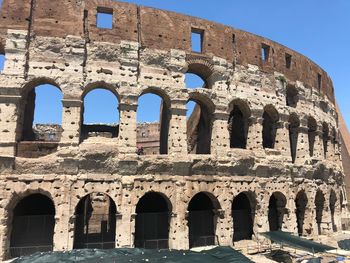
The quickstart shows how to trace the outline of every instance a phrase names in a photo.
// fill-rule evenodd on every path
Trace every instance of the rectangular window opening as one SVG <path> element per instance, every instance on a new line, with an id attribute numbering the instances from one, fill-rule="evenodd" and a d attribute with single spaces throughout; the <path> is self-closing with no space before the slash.
<path id="1" fill-rule="evenodd" d="M 113 9 L 109 8 L 100 7 L 96 9 L 98 10 L 97 11 L 96 24 L 97 28 L 106 29 L 112 29 L 113 27 Z"/>
<path id="2" fill-rule="evenodd" d="M 291 68 L 292 56 L 290 54 L 286 53 L 285 56 L 286 68 L 289 69 Z"/>
<path id="3" fill-rule="evenodd" d="M 203 41 L 204 31 L 199 29 L 192 29 L 191 34 L 192 51 L 195 52 L 202 53 L 203 49 Z"/>
<path id="4" fill-rule="evenodd" d="M 323 75 L 319 74 L 318 75 L 317 81 L 319 82 L 317 82 L 318 86 L 318 90 L 321 91 L 322 83 L 322 76 Z"/>
<path id="5" fill-rule="evenodd" d="M 269 61 L 270 50 L 270 46 L 266 45 L 267 44 L 262 44 L 261 52 L 262 62 L 264 63 Z"/>

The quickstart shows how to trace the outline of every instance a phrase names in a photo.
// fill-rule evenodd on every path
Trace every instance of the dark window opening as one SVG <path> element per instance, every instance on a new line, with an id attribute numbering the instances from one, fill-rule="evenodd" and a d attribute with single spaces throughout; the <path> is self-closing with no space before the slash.
<path id="1" fill-rule="evenodd" d="M 337 232 L 337 225 L 335 223 L 335 216 L 334 218 L 336 206 L 337 201 L 337 197 L 334 191 L 335 190 L 331 190 L 330 198 L 329 201 L 329 205 L 331 216 L 331 220 L 332 228 L 333 232 Z"/>
<path id="2" fill-rule="evenodd" d="M 53 238 L 55 223 L 55 208 L 53 202 L 47 197 L 41 194 L 33 194 L 26 197 L 17 204 L 13 212 L 13 218 L 10 245 L 10 258 L 32 254 L 36 252 L 44 252 L 53 250 Z"/>
<path id="3" fill-rule="evenodd" d="M 235 197 L 232 204 L 232 214 L 234 226 L 233 241 L 248 240 L 252 240 L 253 230 L 253 224 L 254 220 L 250 201 L 246 193 L 241 193 Z"/>
<path id="4" fill-rule="evenodd" d="M 197 154 L 210 154 L 211 148 L 211 132 L 212 134 L 211 125 L 211 114 L 207 108 L 201 103 L 197 101 L 190 100 L 187 104 L 187 135 L 188 149 L 188 153 Z"/>
<path id="5" fill-rule="evenodd" d="M 297 152 L 298 141 L 299 131 L 300 122 L 296 115 L 291 115 L 289 118 L 289 134 L 290 148 L 292 160 L 292 163 L 295 163 Z"/>
<path id="6" fill-rule="evenodd" d="M 5 64 L 6 58 L 4 54 L 0 54 L 0 73 L 4 70 L 4 66 Z"/>
<path id="7" fill-rule="evenodd" d="M 318 230 L 318 234 L 320 235 L 323 233 L 322 224 L 324 206 L 325 202 L 325 198 L 323 194 L 320 190 L 318 190 L 315 197 L 316 215 L 316 221 Z"/>
<path id="8" fill-rule="evenodd" d="M 211 199 L 204 193 L 197 193 L 191 200 L 189 204 L 188 209 L 189 214 L 188 216 L 189 238 L 189 244 L 190 248 L 196 247 L 205 246 L 215 245 L 215 237 L 216 219 L 214 213 L 214 206 Z"/>
<path id="9" fill-rule="evenodd" d="M 318 74 L 317 79 L 318 90 L 320 93 L 322 86 L 322 75 L 320 74 Z"/>
<path id="10" fill-rule="evenodd" d="M 324 157 L 326 160 L 328 151 L 329 133 L 329 129 L 327 124 L 325 123 L 323 123 L 322 128 L 322 133 L 323 149 Z"/>
<path id="11" fill-rule="evenodd" d="M 247 145 L 248 127 L 248 114 L 237 105 L 234 105 L 229 117 L 228 123 L 228 127 L 230 135 L 230 148 L 240 148 L 245 149 Z"/>
<path id="12" fill-rule="evenodd" d="M 277 111 L 274 108 L 270 107 L 265 107 L 265 109 L 263 115 L 263 129 L 262 133 L 263 139 L 263 148 L 273 148 L 275 147 L 275 143 L 277 130 L 278 119 L 279 119 Z"/>
<path id="13" fill-rule="evenodd" d="M 317 126 L 316 120 L 314 118 L 310 117 L 308 119 L 308 137 L 309 149 L 309 153 L 310 157 L 313 157 L 314 155 L 314 148 L 316 136 Z"/>
<path id="14" fill-rule="evenodd" d="M 292 56 L 290 54 L 286 53 L 285 56 L 285 58 L 286 68 L 289 69 L 291 68 Z"/>
<path id="15" fill-rule="evenodd" d="M 97 28 L 104 29 L 112 29 L 113 27 L 113 9 L 107 8 L 98 8 L 97 11 L 96 20 L 96 24 Z"/>
<path id="16" fill-rule="evenodd" d="M 296 107 L 299 100 L 298 92 L 295 86 L 289 85 L 288 84 L 286 91 L 286 105 L 290 107 Z"/>
<path id="17" fill-rule="evenodd" d="M 171 210 L 166 199 L 161 195 L 157 193 L 152 192 L 144 195 L 139 201 L 136 208 L 135 236 L 135 247 L 139 248 L 154 249 L 167 249 L 169 246 L 169 236 L 170 214 Z"/>
<path id="18" fill-rule="evenodd" d="M 269 202 L 268 213 L 269 227 L 270 231 L 278 231 L 282 230 L 284 216 L 286 213 L 286 207 L 285 209 L 286 204 L 286 200 L 285 196 L 281 193 L 280 192 L 276 192 L 271 195 Z"/>
<path id="19" fill-rule="evenodd" d="M 296 211 L 297 227 L 299 236 L 302 236 L 304 232 L 304 224 L 306 212 L 307 205 L 308 201 L 305 191 L 301 190 L 297 195 L 296 200 L 295 198 Z"/>
<path id="20" fill-rule="evenodd" d="M 119 121 L 118 98 L 114 93 L 107 89 L 100 87 L 102 88 L 96 88 L 90 91 L 84 96 L 83 103 L 83 107 L 82 112 L 83 116 L 81 132 L 81 141 L 88 139 L 93 140 L 94 137 L 106 138 L 109 139 L 118 137 L 119 133 Z"/>
<path id="21" fill-rule="evenodd" d="M 169 102 L 165 101 L 161 96 L 152 93 L 148 93 L 141 96 L 138 101 L 137 118 L 137 153 L 140 155 L 167 154 L 168 152 L 168 143 L 169 127 L 171 115 L 169 106 Z"/>
<path id="22" fill-rule="evenodd" d="M 264 63 L 269 61 L 270 53 L 270 46 L 266 45 L 267 44 L 262 44 L 261 50 L 261 54 L 262 62 Z"/>
<path id="23" fill-rule="evenodd" d="M 204 34 L 204 30 L 196 29 L 192 28 L 191 32 L 191 36 L 192 50 L 194 52 L 202 53 L 203 49 L 203 42 Z"/>
<path id="24" fill-rule="evenodd" d="M 76 208 L 75 215 L 75 223 L 74 240 L 73 249 L 83 249 L 87 248 L 92 249 L 110 249 L 115 248 L 116 224 L 116 206 L 113 200 L 108 195 L 101 193 L 92 193 L 80 200 Z"/>

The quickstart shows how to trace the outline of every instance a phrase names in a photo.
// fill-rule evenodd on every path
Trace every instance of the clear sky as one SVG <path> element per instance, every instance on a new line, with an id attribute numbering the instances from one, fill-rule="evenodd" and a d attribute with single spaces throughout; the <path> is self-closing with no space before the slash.
<path id="1" fill-rule="evenodd" d="M 213 1 L 203 0 L 125 0 L 122 2 L 127 2 L 173 11 L 203 18 L 224 24 L 269 38 L 293 49 L 310 58 L 328 72 L 334 82 L 336 97 L 348 126 L 350 125 L 350 95 L 348 91 L 350 84 L 350 29 L 350 0 L 295 0 L 291 1 L 275 0 L 264 1 L 260 0 L 219 0 Z M 96 99 L 86 97 L 85 113 L 91 110 L 92 114 L 87 114 L 85 122 L 117 122 L 119 118 L 118 114 L 115 110 L 117 106 L 114 96 L 106 91 L 95 91 Z M 159 110 L 160 98 L 145 95 L 140 100 L 139 109 L 144 108 L 138 115 L 138 121 L 156 121 L 159 117 Z M 43 105 L 36 115 L 35 122 L 49 122 L 43 117 L 55 103 L 46 97 L 42 98 L 47 94 L 53 99 L 55 92 L 47 89 L 40 89 L 44 91 L 38 93 L 37 100 L 42 101 Z M 60 119 L 60 114 L 52 112 L 51 117 L 56 120 Z M 114 109 L 114 114 L 109 113 Z"/>

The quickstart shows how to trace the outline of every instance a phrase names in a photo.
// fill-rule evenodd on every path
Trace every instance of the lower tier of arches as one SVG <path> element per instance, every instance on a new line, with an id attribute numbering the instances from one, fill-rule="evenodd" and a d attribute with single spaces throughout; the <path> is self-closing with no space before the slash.
<path id="1" fill-rule="evenodd" d="M 232 177 L 211 177 L 211 181 L 203 177 L 180 177 L 154 176 L 152 180 L 133 176 L 99 180 L 97 174 L 93 180 L 79 179 L 71 181 L 66 178 L 28 181 L 15 180 L 6 182 L 13 186 L 0 191 L 3 206 L 0 207 L 1 255 L 3 259 L 32 253 L 36 251 L 66 250 L 82 248 L 98 248 L 105 249 L 119 247 L 131 247 L 161 249 L 165 248 L 180 249 L 211 245 L 234 245 L 237 241 L 256 238 L 259 232 L 282 230 L 305 236 L 309 236 L 336 232 L 341 229 L 341 217 L 346 213 L 344 205 L 346 200 L 341 186 L 322 184 L 318 185 L 311 181 L 300 184 L 270 180 L 238 181 Z"/>

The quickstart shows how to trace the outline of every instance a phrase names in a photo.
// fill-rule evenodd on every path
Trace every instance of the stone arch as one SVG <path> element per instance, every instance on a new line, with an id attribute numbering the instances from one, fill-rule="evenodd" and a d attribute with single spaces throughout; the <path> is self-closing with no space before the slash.
<path id="1" fill-rule="evenodd" d="M 308 205 L 308 199 L 304 189 L 298 192 L 295 199 L 296 213 L 297 227 L 298 233 L 301 237 L 304 233 L 304 223 L 306 214 L 306 210 Z"/>
<path id="2" fill-rule="evenodd" d="M 45 85 L 50 85 L 50 87 L 44 87 L 49 88 L 57 89 L 63 98 L 63 94 L 62 90 L 57 82 L 53 79 L 45 77 L 41 77 L 37 78 L 31 80 L 24 85 L 21 90 L 21 101 L 19 110 L 20 114 L 19 122 L 17 126 L 17 141 L 33 141 L 38 140 L 34 132 L 33 127 L 35 110 L 36 90 L 37 87 Z M 60 124 L 56 131 L 61 132 Z M 59 141 L 61 136 L 57 136 L 57 140 L 56 138 L 55 141 Z M 63 108 L 61 104 L 61 113 Z"/>
<path id="3" fill-rule="evenodd" d="M 160 88 L 152 87 L 147 87 L 140 93 L 139 98 L 147 94 L 152 94 L 156 96 L 160 97 L 161 101 L 160 105 L 159 114 L 159 154 L 167 154 L 168 152 L 168 146 L 169 134 L 171 115 L 171 99 L 167 92 Z M 142 151 L 145 151 L 144 147 L 143 147 L 141 142 L 138 142 L 139 147 L 142 147 Z"/>
<path id="4" fill-rule="evenodd" d="M 252 239 L 254 222 L 254 215 L 256 204 L 256 199 L 251 192 L 242 192 L 233 199 L 232 206 L 233 227 L 234 231 L 233 236 L 233 242 L 248 239 Z"/>
<path id="5" fill-rule="evenodd" d="M 187 63 L 185 71 L 188 73 L 194 74 L 200 77 L 205 83 L 205 88 L 210 88 L 210 85 L 211 79 L 214 74 L 214 67 L 213 63 L 206 59 L 193 56 L 189 57 L 187 57 L 186 61 Z"/>
<path id="6" fill-rule="evenodd" d="M 116 219 L 117 209 L 114 200 L 107 194 L 99 192 L 92 192 L 81 198 L 75 208 L 74 240 L 73 248 L 76 249 L 90 248 L 103 249 L 108 249 L 115 248 L 116 226 Z"/>
<path id="7" fill-rule="evenodd" d="M 268 213 L 269 227 L 270 231 L 278 231 L 282 229 L 283 224 L 284 216 L 286 213 L 286 208 L 287 200 L 284 194 L 280 192 L 274 192 L 270 197 L 269 202 Z"/>
<path id="8" fill-rule="evenodd" d="M 327 123 L 325 122 L 323 122 L 322 127 L 322 136 L 323 146 L 323 150 L 324 158 L 327 158 L 328 147 L 329 135 L 329 127 Z"/>
<path id="9" fill-rule="evenodd" d="M 270 105 L 268 105 L 264 107 L 263 118 L 263 128 L 262 132 L 263 146 L 265 148 L 274 148 L 275 146 L 276 135 L 277 131 L 277 127 L 279 119 L 279 115 L 277 111 L 274 106 Z"/>
<path id="10" fill-rule="evenodd" d="M 216 197 L 211 194 L 207 192 L 200 192 L 193 196 L 188 205 L 188 217 L 189 239 L 189 248 L 201 246 L 216 245 L 216 238 L 217 210 L 220 209 L 220 205 Z"/>
<path id="11" fill-rule="evenodd" d="M 32 191 L 28 190 L 26 192 L 13 196 L 12 200 L 7 207 L 8 215 L 9 229 L 10 238 L 9 242 L 9 255 L 11 258 L 31 254 L 35 252 L 39 252 L 52 251 L 54 247 L 53 238 L 54 240 L 55 218 L 56 210 L 55 205 L 49 193 L 42 190 Z"/>
<path id="12" fill-rule="evenodd" d="M 325 198 L 323 193 L 319 188 L 316 193 L 315 198 L 316 217 L 316 221 L 318 233 L 319 235 L 322 234 L 323 213 L 324 209 L 325 202 Z"/>
<path id="13" fill-rule="evenodd" d="M 134 243 L 135 247 L 141 248 L 152 249 L 167 249 L 169 246 L 169 236 L 170 222 L 172 209 L 172 205 L 170 201 L 167 196 L 159 192 L 148 192 L 140 198 L 136 206 L 135 231 L 135 238 Z"/>
<path id="14" fill-rule="evenodd" d="M 230 135 L 230 148 L 241 148 L 245 149 L 247 144 L 248 133 L 249 125 L 249 118 L 251 115 L 251 111 L 249 107 L 248 103 L 241 99 L 235 99 L 230 103 L 229 108 L 229 114 L 228 127 Z"/>
<path id="15" fill-rule="evenodd" d="M 317 133 L 317 123 L 315 119 L 311 116 L 309 116 L 307 121 L 308 131 L 308 135 L 309 153 L 310 157 L 313 157 L 314 155 L 314 149 L 315 141 Z"/>
<path id="16" fill-rule="evenodd" d="M 298 91 L 295 85 L 288 84 L 286 88 L 286 105 L 290 107 L 296 107 L 299 100 Z"/>
<path id="17" fill-rule="evenodd" d="M 194 110 L 192 114 L 189 118 L 187 122 L 187 135 L 188 149 L 188 153 L 205 154 L 210 154 L 211 148 L 211 139 L 212 131 L 213 115 L 215 108 L 214 103 L 205 95 L 201 93 L 197 92 L 191 92 L 189 95 L 189 101 L 194 101 L 197 105 Z"/>
<path id="18" fill-rule="evenodd" d="M 0 74 L 3 70 L 5 65 L 6 59 L 5 49 L 3 43 L 0 42 Z"/>
<path id="19" fill-rule="evenodd" d="M 295 113 L 292 113 L 289 117 L 289 121 L 288 119 L 289 125 L 288 127 L 289 133 L 290 148 L 292 163 L 294 163 L 296 159 L 298 143 L 299 129 L 300 125 L 300 121 L 298 117 Z"/>
<path id="20" fill-rule="evenodd" d="M 336 222 L 335 221 L 335 214 L 337 203 L 337 197 L 335 192 L 332 188 L 331 190 L 329 200 L 330 215 L 331 219 L 332 228 L 333 232 L 337 232 L 338 231 Z"/>
<path id="21" fill-rule="evenodd" d="M 104 90 L 110 92 L 111 99 L 115 99 L 115 104 L 119 105 L 120 97 L 115 86 L 110 84 L 103 81 L 97 81 L 99 82 L 94 82 L 87 85 L 84 89 L 81 96 L 82 101 L 81 118 L 81 125 L 80 140 L 81 142 L 91 137 L 101 137 L 114 138 L 118 137 L 119 133 L 119 123 L 112 124 L 108 123 L 100 123 L 100 121 L 97 123 L 91 123 L 89 124 L 85 123 L 84 112 L 86 107 L 85 102 L 87 95 L 94 91 L 99 90 Z M 117 111 L 116 116 L 118 115 L 119 111 L 117 106 L 113 111 Z"/>

